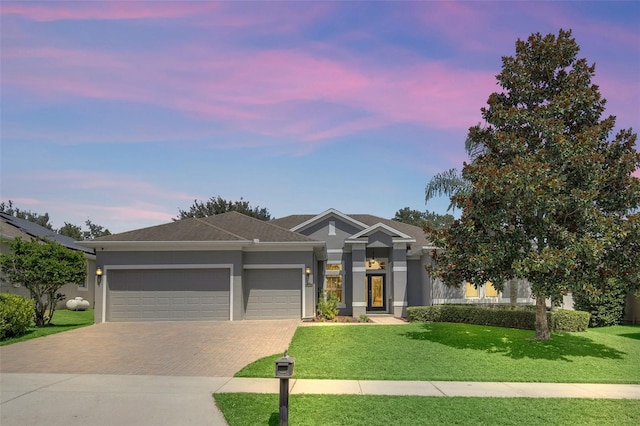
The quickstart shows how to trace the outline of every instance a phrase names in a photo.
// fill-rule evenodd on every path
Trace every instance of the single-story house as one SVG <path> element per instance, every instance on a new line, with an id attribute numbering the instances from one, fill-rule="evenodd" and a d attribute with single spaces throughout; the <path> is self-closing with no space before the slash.
<path id="1" fill-rule="evenodd" d="M 483 288 L 449 288 L 430 278 L 425 268 L 434 249 L 421 228 L 395 221 L 365 214 L 347 215 L 332 208 L 317 215 L 292 215 L 265 222 L 234 212 L 202 218 L 193 218 L 103 237 L 78 243 L 96 251 L 96 264 L 103 272 L 101 279 L 96 281 L 95 321 L 221 320 L 296 318 L 309 319 L 315 316 L 318 298 L 325 292 L 335 294 L 339 301 L 340 314 L 356 316 L 363 314 L 384 313 L 405 317 L 407 306 L 449 303 L 509 303 L 508 289 L 500 293 Z M 518 303 L 532 303 L 527 287 L 521 286 L 518 292 Z"/>
<path id="2" fill-rule="evenodd" d="M 94 250 L 80 245 L 71 238 L 56 233 L 49 229 L 27 220 L 15 217 L 4 213 L 0 213 L 0 254 L 5 254 L 10 252 L 10 242 L 19 237 L 26 241 L 32 238 L 43 239 L 55 241 L 68 248 L 73 250 L 80 251 L 86 259 L 87 267 L 87 277 L 84 283 L 76 284 L 66 284 L 58 291 L 66 296 L 64 300 L 60 301 L 56 308 L 64 308 L 67 300 L 72 300 L 79 296 L 88 302 L 92 308 L 94 302 L 96 259 Z M 0 276 L 0 292 L 4 292 L 17 294 L 30 298 L 29 291 L 25 288 L 3 281 Z"/>

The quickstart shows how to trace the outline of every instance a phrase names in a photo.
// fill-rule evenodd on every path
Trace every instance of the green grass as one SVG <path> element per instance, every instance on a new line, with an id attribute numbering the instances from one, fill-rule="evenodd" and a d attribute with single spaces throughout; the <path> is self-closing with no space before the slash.
<path id="1" fill-rule="evenodd" d="M 640 416 L 640 403 L 636 400 L 604 400 L 557 398 L 496 398 L 345 395 L 290 395 L 289 422 L 292 426 L 303 425 L 465 425 L 614 425 L 636 425 Z M 279 425 L 278 394 L 214 394 L 214 398 L 231 426 Z"/>
<path id="2" fill-rule="evenodd" d="M 299 327 L 289 347 L 289 354 L 296 358 L 293 378 L 342 379 L 477 381 L 552 382 L 598 383 L 640 383 L 640 326 L 618 326 L 592 330 L 582 333 L 554 333 L 549 341 L 526 340 L 534 336 L 535 331 L 463 324 L 441 323 L 414 323 L 405 325 Z M 237 373 L 237 377 L 273 377 L 275 359 L 281 355 L 277 354 L 252 363 Z"/>
<path id="3" fill-rule="evenodd" d="M 0 346 L 11 344 L 61 332 L 76 328 L 83 327 L 94 323 L 94 310 L 78 311 L 64 310 L 55 310 L 51 325 L 39 328 L 31 327 L 25 334 L 15 337 L 0 339 Z"/>

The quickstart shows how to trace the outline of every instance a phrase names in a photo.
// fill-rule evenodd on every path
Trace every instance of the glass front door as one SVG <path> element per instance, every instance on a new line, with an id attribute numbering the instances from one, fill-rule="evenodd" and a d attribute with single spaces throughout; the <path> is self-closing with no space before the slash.
<path id="1" fill-rule="evenodd" d="M 386 311 L 386 303 L 385 305 L 386 298 L 385 275 L 367 275 L 367 311 Z"/>

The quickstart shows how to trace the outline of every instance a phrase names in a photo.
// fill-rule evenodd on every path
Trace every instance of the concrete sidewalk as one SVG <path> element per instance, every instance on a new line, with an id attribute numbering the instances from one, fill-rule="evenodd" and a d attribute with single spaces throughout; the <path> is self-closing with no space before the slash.
<path id="1" fill-rule="evenodd" d="M 218 409 L 212 396 L 213 391 L 220 388 L 231 379 L 223 377 L 197 377 L 73 374 L 49 374 L 1 373 L 0 378 L 0 425 L 5 426 L 148 426 L 189 426 L 204 425 L 223 426 L 227 425 L 223 415 Z"/>
<path id="2" fill-rule="evenodd" d="M 540 383 L 500 382 L 453 382 L 431 381 L 383 381 L 361 380 L 332 380 L 290 379 L 290 394 L 336 394 L 446 396 L 493 397 L 532 397 L 595 398 L 618 399 L 640 399 L 640 385 Z M 234 392 L 253 393 L 279 393 L 279 380 L 275 379 L 243 378 L 230 378 L 224 385 L 214 392 L 219 393 Z"/>
<path id="3" fill-rule="evenodd" d="M 157 426 L 226 425 L 224 417 L 215 404 L 212 394 L 227 392 L 258 393 L 279 393 L 279 380 L 274 378 L 258 379 L 249 378 L 71 374 L 45 374 L 1 373 L 0 378 L 0 425 L 5 426 L 44 425 L 48 426 L 115 425 Z M 347 394 L 445 396 L 506 397 L 558 397 L 581 398 L 640 399 L 640 385 L 582 384 L 455 382 L 441 382 L 290 379 L 291 394 Z"/>

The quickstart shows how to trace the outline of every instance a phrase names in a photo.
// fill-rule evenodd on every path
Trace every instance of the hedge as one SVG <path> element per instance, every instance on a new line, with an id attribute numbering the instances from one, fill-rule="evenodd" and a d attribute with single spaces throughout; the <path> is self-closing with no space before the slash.
<path id="1" fill-rule="evenodd" d="M 521 307 L 513 308 L 509 305 L 484 306 L 468 305 L 438 305 L 436 306 L 416 306 L 407 308 L 408 320 L 412 322 L 452 322 L 525 329 L 535 329 L 535 310 L 528 307 Z M 547 311 L 547 317 L 550 331 L 585 331 L 588 326 L 590 316 L 589 312 L 562 310 L 556 311 Z"/>
<path id="2" fill-rule="evenodd" d="M 34 301 L 18 295 L 7 293 L 0 293 L 0 339 L 8 337 L 18 336 L 25 333 L 32 324 L 34 315 Z"/>

